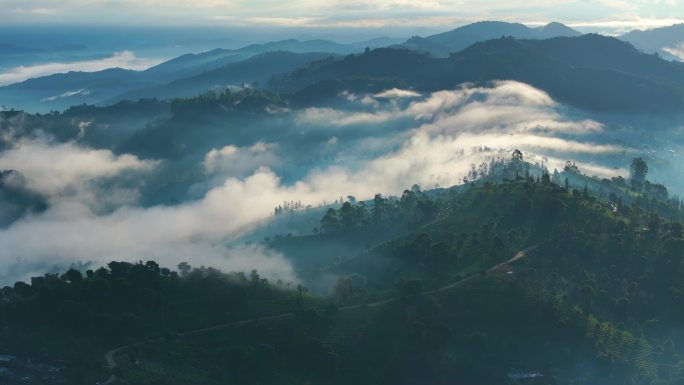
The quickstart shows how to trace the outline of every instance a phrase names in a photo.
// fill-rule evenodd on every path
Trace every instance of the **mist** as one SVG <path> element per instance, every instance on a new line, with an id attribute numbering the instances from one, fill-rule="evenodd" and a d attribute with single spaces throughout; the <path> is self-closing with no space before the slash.
<path id="1" fill-rule="evenodd" d="M 183 261 L 232 271 L 257 269 L 262 275 L 296 283 L 299 279 L 291 261 L 264 246 L 243 246 L 238 242 L 272 219 L 275 206 L 294 200 L 312 208 L 322 207 L 348 195 L 364 201 L 379 193 L 393 196 L 416 183 L 426 189 L 459 185 L 474 166 L 494 158 L 508 158 L 513 149 L 520 149 L 526 157 L 549 168 L 562 170 L 566 160 L 574 160 L 583 172 L 602 177 L 627 176 L 628 157 L 640 152 L 625 140 L 619 144 L 598 140 L 598 135 L 612 135 L 606 124 L 575 112 L 551 99 L 546 93 L 522 83 L 504 81 L 485 87 L 465 86 L 458 89 L 422 95 L 410 90 L 392 90 L 370 95 L 340 94 L 340 107 L 312 108 L 282 112 L 289 130 L 298 132 L 304 146 L 283 139 L 279 142 L 254 142 L 248 145 L 235 145 L 225 138 L 210 150 L 196 154 L 181 163 L 163 159 L 143 159 L 131 154 L 115 154 L 108 150 L 92 149 L 72 141 L 65 143 L 43 138 L 20 140 L 0 154 L 0 169 L 13 169 L 25 176 L 27 188 L 47 198 L 49 206 L 45 212 L 28 214 L 0 231 L 0 258 L 3 267 L 0 276 L 6 284 L 40 271 L 41 267 L 86 262 L 99 266 L 113 259 L 136 261 L 155 258 L 162 265 L 174 266 Z M 186 199 L 178 203 L 147 206 L 140 203 L 151 190 L 145 180 L 172 178 L 184 168 L 194 176 Z M 311 229 L 293 228 L 293 232 L 307 232 Z M 326 154 L 326 159 L 314 154 Z"/>
<path id="2" fill-rule="evenodd" d="M 60 62 L 44 63 L 26 66 L 21 66 L 5 69 L 0 69 L 0 86 L 3 86 L 24 81 L 32 78 L 50 75 L 58 73 L 65 73 L 73 71 L 94 72 L 112 68 L 118 68 L 134 70 L 143 70 L 160 63 L 164 61 L 163 59 L 141 58 L 137 57 L 134 52 L 129 51 L 114 52 L 111 56 L 99 59 L 85 60 L 70 62 Z M 55 98 L 74 96 L 67 94 L 51 96 L 51 98 Z M 83 92 L 85 91 L 76 90 L 72 92 Z"/>

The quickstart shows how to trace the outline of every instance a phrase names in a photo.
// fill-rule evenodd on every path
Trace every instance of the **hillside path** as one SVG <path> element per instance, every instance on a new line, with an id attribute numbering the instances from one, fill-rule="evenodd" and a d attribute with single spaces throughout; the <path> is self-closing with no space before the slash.
<path id="1" fill-rule="evenodd" d="M 251 323 L 276 320 L 289 318 L 293 316 L 292 312 L 280 314 L 224 323 L 204 328 L 197 329 L 178 334 L 181 336 L 198 334 L 215 331 L 229 327 L 246 325 Z M 114 356 L 130 347 L 140 346 L 155 341 L 155 339 L 148 339 L 150 340 L 141 341 L 131 345 L 125 345 L 117 347 L 109 351 L 105 355 L 105 359 L 107 366 L 112 372 L 109 378 L 104 382 L 97 385 L 109 385 L 115 383 L 117 379 L 114 369 L 118 366 Z M 495 265 L 486 270 L 487 275 L 497 270 L 515 262 L 527 256 L 529 252 L 534 250 L 539 246 L 533 246 L 520 251 L 508 260 Z M 347 311 L 365 307 L 377 307 L 385 305 L 398 300 L 400 296 L 396 296 L 390 298 L 378 301 L 340 307 L 337 311 Z M 476 278 L 482 273 L 474 273 L 455 282 L 439 288 L 423 292 L 423 294 L 433 294 L 443 292 L 459 286 Z"/>

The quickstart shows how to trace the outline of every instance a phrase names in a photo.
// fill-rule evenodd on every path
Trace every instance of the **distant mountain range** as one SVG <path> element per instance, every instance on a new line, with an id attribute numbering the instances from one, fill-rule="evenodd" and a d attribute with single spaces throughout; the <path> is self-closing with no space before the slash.
<path id="1" fill-rule="evenodd" d="M 663 57 L 672 60 L 684 60 L 684 24 L 679 24 L 671 26 L 647 30 L 635 30 L 619 37 L 619 38 L 632 44 L 636 47 L 648 53 L 657 53 Z"/>
<path id="2" fill-rule="evenodd" d="M 0 88 L 0 105 L 42 112 L 52 110 L 58 110 L 82 103 L 99 104 L 129 98 L 145 97 L 170 98 L 189 96 L 206 91 L 215 86 L 239 85 L 260 80 L 267 80 L 270 76 L 291 71 L 300 66 L 304 66 L 310 61 L 333 55 L 347 54 L 365 49 L 340 44 L 324 40 L 285 40 L 266 44 L 252 45 L 235 50 L 217 49 L 198 54 L 186 54 L 142 71 L 136 71 L 114 68 L 96 72 L 72 72 L 35 78 Z M 185 78 L 189 79 L 179 83 L 172 82 Z M 267 53 L 272 56 L 255 57 Z"/>
<path id="3" fill-rule="evenodd" d="M 397 44 L 401 40 L 389 38 L 378 38 L 349 44 L 341 44 L 326 40 L 301 40 L 290 39 L 261 44 L 253 44 L 237 49 L 216 49 L 201 53 L 183 55 L 140 72 L 120 69 L 111 69 L 90 73 L 73 72 L 40 77 L 0 88 L 0 105 L 40 112 L 63 109 L 80 104 L 101 104 L 144 97 L 164 99 L 192 96 L 214 88 L 269 80 L 271 76 L 285 73 L 326 56 L 345 55 L 361 52 L 365 50 Z M 518 38 L 543 38 L 564 35 L 574 36 L 579 33 L 559 23 L 552 23 L 542 27 L 530 28 L 520 24 L 500 22 L 479 22 L 447 32 L 423 38 L 416 37 L 396 46 L 441 56 L 461 50 L 474 43 L 504 36 L 512 36 Z M 32 52 L 36 50 L 8 45 L 0 47 L 0 52 Z M 277 53 L 270 56 L 255 58 L 263 53 Z M 65 47 L 73 50 L 79 47 Z"/>
<path id="4" fill-rule="evenodd" d="M 222 89 L 226 87 L 252 83 L 267 80 L 273 75 L 290 72 L 309 63 L 329 57 L 333 57 L 333 54 L 316 52 L 308 53 L 296 53 L 285 51 L 273 51 L 259 54 L 239 62 L 232 63 L 191 76 L 178 79 L 168 83 L 156 86 L 134 90 L 118 96 L 111 101 L 128 100 L 137 100 L 143 98 L 169 99 L 194 96 L 213 88 Z"/>
<path id="5" fill-rule="evenodd" d="M 424 52 L 439 57 L 445 57 L 452 53 L 460 51 L 475 43 L 507 36 L 522 39 L 545 39 L 563 36 L 578 36 L 582 34 L 560 23 L 550 23 L 544 26 L 532 28 L 519 23 L 511 23 L 496 21 L 484 21 L 471 24 L 446 32 L 425 37 L 413 37 L 401 44 L 392 47 L 397 48 L 406 48 L 420 52 Z"/>
<path id="6" fill-rule="evenodd" d="M 206 71 L 215 69 L 231 63 L 235 63 L 266 52 L 286 51 L 293 53 L 300 53 L 323 52 L 344 55 L 359 51 L 363 49 L 341 44 L 326 40 L 311 40 L 303 41 L 290 39 L 262 44 L 254 44 L 236 50 L 216 49 L 198 54 L 187 54 L 160 64 L 145 71 L 145 75 L 157 81 L 169 81 L 188 76 L 196 75 Z"/>
<path id="7" fill-rule="evenodd" d="M 42 112 L 84 103 L 101 104 L 144 98 L 170 99 L 194 96 L 212 89 L 249 84 L 293 95 L 292 101 L 309 105 L 314 100 L 319 102 L 346 89 L 369 92 L 389 87 L 410 87 L 426 91 L 454 88 L 465 82 L 485 83 L 492 80 L 510 79 L 525 82 L 547 91 L 558 100 L 587 110 L 613 112 L 681 111 L 684 86 L 683 63 L 668 61 L 647 53 L 664 44 L 672 46 L 671 52 L 677 53 L 678 32 L 684 25 L 627 34 L 619 39 L 635 42 L 636 47 L 615 38 L 582 34 L 558 22 L 534 28 L 515 23 L 488 21 L 463 26 L 450 31 L 425 37 L 414 37 L 400 44 L 395 39 L 381 38 L 353 44 L 341 44 L 325 40 L 285 40 L 235 49 L 217 49 L 197 54 L 183 55 L 143 71 L 135 71 L 116 68 L 91 73 L 73 72 L 36 78 L 0 88 L 0 105 Z M 22 52 L 24 48 L 0 44 L 3 52 Z M 390 48 L 362 52 L 389 44 Z"/>
<path id="8" fill-rule="evenodd" d="M 72 61 L 92 59 L 102 57 L 102 55 L 89 52 L 85 46 L 76 44 L 69 44 L 55 47 L 51 49 L 41 49 L 26 47 L 0 41 L 0 70 L 19 66 L 27 66 L 54 61 Z"/>
<path id="9" fill-rule="evenodd" d="M 546 91 L 557 100 L 589 111 L 616 113 L 663 112 L 681 112 L 684 108 L 684 63 L 666 61 L 655 56 L 642 53 L 629 44 L 614 38 L 593 34 L 574 37 L 561 37 L 543 40 L 524 40 L 504 38 L 477 43 L 447 58 L 435 58 L 404 49 L 377 49 L 363 55 L 349 56 L 344 59 L 314 66 L 285 76 L 276 77 L 268 86 L 273 90 L 294 94 L 301 103 L 307 104 L 337 95 L 340 91 L 374 92 L 390 86 L 403 86 L 426 92 L 454 88 L 466 82 L 484 84 L 494 80 L 515 80 L 527 83 Z"/>

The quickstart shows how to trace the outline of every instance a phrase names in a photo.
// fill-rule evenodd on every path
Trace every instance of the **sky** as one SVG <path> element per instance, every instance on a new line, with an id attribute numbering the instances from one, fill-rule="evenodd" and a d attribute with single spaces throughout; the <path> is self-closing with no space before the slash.
<path id="1" fill-rule="evenodd" d="M 0 0 L 0 24 L 79 24 L 157 26 L 214 26 L 263 28 L 267 27 L 314 28 L 369 28 L 374 29 L 412 27 L 424 27 L 433 28 L 458 26 L 469 22 L 487 19 L 495 19 L 533 24 L 556 21 L 578 28 L 614 29 L 623 30 L 669 25 L 684 19 L 684 0 L 544 0 L 537 1 L 521 0 L 289 0 L 197 0 L 190 2 L 183 0 Z"/>

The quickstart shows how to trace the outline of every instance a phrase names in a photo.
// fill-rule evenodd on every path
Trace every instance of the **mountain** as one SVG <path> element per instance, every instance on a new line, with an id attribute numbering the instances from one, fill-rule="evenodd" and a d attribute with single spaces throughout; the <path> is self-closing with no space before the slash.
<path id="1" fill-rule="evenodd" d="M 371 39 L 352 43 L 345 44 L 355 48 L 360 51 L 366 48 L 372 48 L 370 49 L 385 47 L 393 45 L 403 43 L 406 39 L 404 38 L 379 37 Z"/>
<path id="2" fill-rule="evenodd" d="M 53 383 L 86 384 L 121 378 L 127 383 L 200 384 L 380 384 L 546 384 L 607 385 L 668 383 L 682 358 L 678 349 L 684 338 L 673 330 L 684 321 L 683 309 L 678 306 L 684 286 L 680 266 L 684 252 L 681 202 L 667 197 L 656 198 L 626 187 L 620 178 L 597 180 L 568 169 L 552 176 L 532 164 L 513 159 L 499 162 L 494 173 L 466 186 L 426 191 L 414 188 L 397 197 L 376 196 L 374 201 L 336 204 L 322 216 L 320 233 L 264 242 L 263 247 L 305 243 L 327 245 L 314 278 L 327 282 L 327 292 L 309 292 L 308 283 L 265 279 L 258 272 L 223 272 L 209 266 L 192 267 L 192 260 L 167 268 L 152 260 L 135 263 L 113 261 L 104 266 L 75 266 L 67 271 L 37 275 L 0 290 L 0 342 L 9 365 L 0 374 L 4 384 L 23 373 L 51 378 Z M 333 243 L 348 243 L 363 251 L 347 257 L 333 256 Z M 386 226 L 397 228 L 398 233 L 387 237 Z M 561 182 L 568 177 L 587 187 Z M 525 178 L 519 176 L 522 169 L 532 172 Z"/>
<path id="3" fill-rule="evenodd" d="M 34 49 L 23 47 L 17 46 L 12 44 L 4 43 L 0 43 L 0 54 L 3 55 L 25 54 L 27 53 L 36 52 L 39 51 Z"/>
<path id="4" fill-rule="evenodd" d="M 460 27 L 454 30 L 421 38 L 413 37 L 406 42 L 397 46 L 423 52 L 428 52 L 435 56 L 447 56 L 451 53 L 459 51 L 477 42 L 508 36 L 520 39 L 544 39 L 562 36 L 579 36 L 580 33 L 560 23 L 550 23 L 541 27 L 531 28 L 519 23 L 511 23 L 496 21 L 483 21 Z"/>
<path id="5" fill-rule="evenodd" d="M 23 66 L 26 67 L 39 64 L 52 63 L 65 63 L 78 61 L 102 59 L 111 55 L 111 52 L 98 52 L 89 50 L 87 47 L 77 44 L 66 44 L 52 47 L 42 48 L 37 48 L 15 44 L 8 42 L 0 42 L 0 72 L 11 68 Z"/>
<path id="6" fill-rule="evenodd" d="M 64 109 L 81 103 L 98 104 L 121 100 L 121 94 L 131 98 L 147 96 L 162 98 L 180 96 L 189 96 L 206 91 L 216 85 L 240 84 L 268 78 L 272 75 L 290 71 L 312 60 L 317 60 L 326 56 L 351 53 L 364 50 L 324 40 L 312 40 L 302 41 L 291 39 L 262 44 L 250 45 L 236 50 L 216 49 L 198 54 L 187 54 L 170 60 L 143 71 L 134 71 L 115 68 L 94 72 L 71 72 L 35 78 L 0 88 L 0 104 L 9 107 L 40 112 Z M 275 51 L 273 56 L 264 56 L 242 64 L 237 64 L 255 56 Z M 175 84 L 167 84 L 183 78 L 192 78 Z M 8 46 L 7 50 L 16 49 Z"/>
<path id="7" fill-rule="evenodd" d="M 341 60 L 313 65 L 306 70 L 275 78 L 269 85 L 272 89 L 296 94 L 305 104 L 315 100 L 322 101 L 326 95 L 335 95 L 344 90 L 358 90 L 382 80 L 385 87 L 388 83 L 401 84 L 426 92 L 454 88 L 466 82 L 482 84 L 495 80 L 515 80 L 527 83 L 546 91 L 557 100 L 590 111 L 616 113 L 663 112 L 681 112 L 684 108 L 684 64 L 671 62 L 640 52 L 630 45 L 614 38 L 597 35 L 584 35 L 576 37 L 564 37 L 542 40 L 523 40 L 504 38 L 477 43 L 446 58 L 429 57 L 412 51 L 391 48 L 374 50 L 362 55 L 349 56 Z"/>
<path id="8" fill-rule="evenodd" d="M 9 107 L 39 111 L 47 111 L 55 109 L 64 109 L 81 103 L 96 104 L 129 90 L 147 86 L 151 84 L 140 72 L 118 68 L 112 68 L 95 72 L 72 72 L 56 74 L 31 79 L 0 88 L 0 103 Z"/>
<path id="9" fill-rule="evenodd" d="M 646 55 L 639 52 L 630 44 L 613 38 L 592 34 L 576 39 L 561 38 L 557 39 L 542 40 L 534 43 L 544 53 L 578 68 L 590 68 L 607 69 L 632 75 L 662 84 L 670 84 L 684 90 L 684 65 L 677 63 L 670 63 L 652 55 Z"/>
<path id="10" fill-rule="evenodd" d="M 556 22 L 552 22 L 543 26 L 531 28 L 531 37 L 538 39 L 546 39 L 556 37 L 563 37 L 561 36 L 572 37 L 579 36 L 582 34 L 580 32 L 569 27 L 561 23 Z"/>
<path id="11" fill-rule="evenodd" d="M 684 60 L 684 24 L 677 24 L 672 26 L 645 30 L 634 30 L 619 37 L 620 39 L 628 42 L 640 49 L 648 53 L 657 53 L 666 58 L 673 60 Z"/>
<path id="12" fill-rule="evenodd" d="M 135 100 L 143 98 L 169 99 L 194 96 L 211 89 L 221 89 L 230 86 L 238 86 L 260 81 L 266 81 L 272 76 L 292 71 L 311 62 L 331 57 L 331 53 L 297 53 L 281 51 L 258 54 L 243 61 L 227 64 L 221 67 L 201 73 L 201 74 L 179 79 L 166 84 L 132 91 L 117 96 L 115 100 Z"/>
<path id="13" fill-rule="evenodd" d="M 402 48 L 421 53 L 437 57 L 441 57 L 448 56 L 449 53 L 453 52 L 451 48 L 446 45 L 425 37 L 413 36 L 403 43 L 401 44 L 390 46 L 393 48 Z"/>
<path id="14" fill-rule="evenodd" d="M 0 131 L 7 130 L 12 126 L 13 134 L 0 138 L 0 150 L 5 150 L 11 148 L 19 138 L 28 138 L 40 136 L 44 133 L 60 142 L 74 141 L 81 145 L 99 149 L 112 149 L 155 120 L 162 119 L 170 115 L 170 102 L 146 99 L 133 102 L 125 101 L 101 107 L 86 105 L 73 106 L 61 112 L 50 114 L 32 114 L 16 111 L 0 111 Z"/>
<path id="15" fill-rule="evenodd" d="M 235 50 L 221 49 L 216 49 L 198 54 L 188 54 L 175 58 L 143 71 L 145 76 L 153 80 L 164 82 L 195 75 L 221 67 L 227 64 L 238 62 L 259 54 L 270 52 L 286 51 L 296 53 L 323 52 L 337 54 L 347 54 L 363 50 L 325 40 L 311 40 L 301 41 L 294 39 L 289 39 L 261 44 L 253 44 Z"/>

